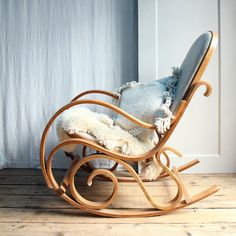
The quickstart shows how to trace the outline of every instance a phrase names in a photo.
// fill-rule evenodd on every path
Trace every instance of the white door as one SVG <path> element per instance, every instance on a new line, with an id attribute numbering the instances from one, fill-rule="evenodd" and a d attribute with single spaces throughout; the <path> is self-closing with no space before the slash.
<path id="1" fill-rule="evenodd" d="M 236 1 L 232 0 L 223 1 L 211 0 L 139 0 L 139 81 L 146 81 L 170 75 L 172 66 L 180 66 L 190 46 L 199 35 L 209 30 L 218 32 L 220 41 L 219 39 L 218 49 L 204 74 L 202 79 L 210 82 L 213 88 L 213 94 L 208 98 L 203 96 L 204 89 L 199 89 L 167 145 L 172 146 L 184 154 L 184 158 L 180 160 L 175 159 L 175 164 L 178 165 L 196 158 L 202 162 L 190 170 L 192 172 L 236 172 L 236 156 L 234 152 L 234 146 L 236 146 L 236 105 L 234 104 L 236 99 L 236 78 L 235 74 L 236 60 L 236 46 L 235 42 L 236 34 Z"/>

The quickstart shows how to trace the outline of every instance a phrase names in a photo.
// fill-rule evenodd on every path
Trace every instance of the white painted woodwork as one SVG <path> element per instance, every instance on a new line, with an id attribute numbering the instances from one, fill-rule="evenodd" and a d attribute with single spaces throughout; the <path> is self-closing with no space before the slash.
<path id="1" fill-rule="evenodd" d="M 138 43 L 139 51 L 138 49 L 139 71 L 139 81 L 150 80 L 154 80 L 158 75 L 158 66 L 156 62 L 157 60 L 157 50 L 158 44 L 156 43 L 158 39 L 157 22 L 157 0 L 142 0 L 138 2 Z"/>
<path id="2" fill-rule="evenodd" d="M 236 36 L 236 30 L 234 26 L 236 21 L 236 2 L 232 0 L 222 1 L 218 0 L 177 0 L 173 1 L 169 0 L 156 0 L 156 12 L 143 13 L 142 11 L 147 11 L 149 2 L 144 0 L 139 0 L 139 16 L 149 15 L 149 19 L 139 18 L 139 31 L 148 28 L 157 37 L 151 58 L 156 59 L 155 63 L 157 67 L 158 75 L 158 79 L 171 74 L 171 66 L 180 66 L 190 46 L 199 35 L 209 30 L 218 32 L 220 38 L 217 52 L 214 55 L 202 79 L 210 82 L 213 88 L 213 93 L 208 99 L 203 96 L 204 89 L 200 89 L 195 96 L 184 116 L 174 133 L 168 144 L 174 147 L 184 153 L 184 157 L 188 160 L 198 158 L 201 162 L 198 166 L 192 169 L 191 172 L 236 172 L 236 164 L 234 152 L 234 144 L 236 140 L 236 111 L 235 106 L 232 102 L 236 97 L 235 93 L 236 83 L 234 72 L 236 61 L 236 48 L 234 36 Z M 151 78 L 156 78 L 156 73 L 145 75 L 145 64 L 149 64 L 149 61 L 139 58 L 139 72 L 142 76 L 138 77 L 140 81 L 147 81 Z M 142 43 L 142 47 L 139 47 L 139 55 L 144 55 L 144 50 L 151 51 L 150 35 L 139 34 L 139 39 Z M 149 24 L 150 21 L 155 22 L 154 26 Z"/>

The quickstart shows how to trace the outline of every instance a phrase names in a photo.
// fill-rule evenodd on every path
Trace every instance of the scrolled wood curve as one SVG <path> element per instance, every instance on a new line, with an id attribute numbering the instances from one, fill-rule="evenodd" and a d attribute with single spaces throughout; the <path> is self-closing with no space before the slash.
<path id="1" fill-rule="evenodd" d="M 170 167 L 170 158 L 168 154 L 167 155 L 167 151 L 169 151 L 173 153 L 178 157 L 182 157 L 182 154 L 180 152 L 173 148 L 168 146 L 164 146 L 166 147 L 162 148 L 161 154 L 163 154 L 163 156 L 164 156 L 166 160 L 166 164 L 165 164 L 169 169 Z M 163 169 L 159 177 L 160 178 L 165 175 L 165 176 L 169 176 L 168 175 L 165 170 L 166 169 Z"/>
<path id="2" fill-rule="evenodd" d="M 113 183 L 114 184 L 112 193 L 105 201 L 99 202 L 95 202 L 85 199 L 77 190 L 74 183 L 74 179 L 75 175 L 78 170 L 83 164 L 80 164 L 76 172 L 75 173 L 72 169 L 72 172 L 70 176 L 70 191 L 75 200 L 82 205 L 88 208 L 95 209 L 103 209 L 109 207 L 111 203 L 112 203 L 116 196 L 118 191 L 118 183 L 117 179 L 114 174 L 110 171 L 105 169 L 97 169 L 92 171 L 89 176 L 87 182 L 88 186 L 91 186 L 93 178 L 99 175 L 103 175 L 110 179 Z"/>
<path id="3" fill-rule="evenodd" d="M 84 158 L 75 164 L 70 171 L 69 184 L 70 182 L 70 190 L 75 198 L 82 206 L 93 209 L 100 209 L 104 206 L 108 206 L 113 200 L 116 193 L 116 183 L 118 183 L 117 179 L 114 180 L 115 175 L 111 171 L 107 170 L 98 170 L 98 172 L 94 172 L 96 175 L 100 173 L 100 174 L 104 175 L 112 180 L 114 184 L 113 196 L 107 199 L 107 201 L 102 203 L 97 204 L 93 204 L 85 199 L 81 199 L 80 195 L 76 195 L 76 191 L 74 183 L 74 177 L 78 170 L 85 164 L 89 161 L 95 160 L 100 158 L 114 161 L 118 163 L 124 167 L 131 175 L 134 178 L 141 189 L 143 191 L 144 195 L 151 205 L 157 209 L 162 210 L 170 210 L 180 202 L 183 194 L 182 187 L 178 179 L 170 169 L 159 161 L 165 170 L 175 182 L 178 188 L 176 196 L 173 199 L 166 203 L 160 203 L 153 199 L 147 191 L 140 177 L 130 165 L 124 161 L 107 155 L 101 154 L 94 154 Z M 49 179 L 55 191 L 58 191 L 59 186 L 54 177 L 52 171 L 52 162 L 53 158 L 60 148 L 69 144 L 69 140 L 61 143 L 54 147 L 50 153 L 47 162 L 47 171 Z M 73 144 L 81 144 L 81 140 L 73 140 Z"/>
<path id="4" fill-rule="evenodd" d="M 118 191 L 118 182 L 115 176 L 111 171 L 104 169 L 97 169 L 92 171 L 89 176 L 87 182 L 89 187 L 90 185 L 91 187 L 93 179 L 98 175 L 102 175 L 108 178 L 112 181 L 114 185 L 112 194 L 104 201 L 100 202 L 96 202 L 90 201 L 86 199 L 81 195 L 78 192 L 75 187 L 74 182 L 74 177 L 78 169 L 86 164 L 87 161 L 91 161 L 91 160 L 87 158 L 85 163 L 83 158 L 80 162 L 77 162 L 77 167 L 79 163 L 79 165 L 75 173 L 74 170 L 73 172 L 75 165 L 71 165 L 70 171 L 69 182 L 70 191 L 72 195 L 78 204 L 79 203 L 83 208 L 96 209 L 103 209 L 107 207 L 112 203 L 116 196 Z M 56 148 L 53 149 L 49 155 L 47 162 L 47 170 L 48 178 L 50 182 L 51 185 L 56 192 L 59 192 L 59 188 L 60 186 L 57 182 L 53 174 L 52 167 L 52 162 L 55 155 L 60 148 L 57 144 Z M 65 193 L 61 195 L 64 197 Z"/>
<path id="5" fill-rule="evenodd" d="M 172 200 L 167 203 L 159 203 L 150 196 L 145 187 L 141 179 L 138 175 L 133 169 L 130 165 L 123 161 L 110 156 L 107 156 L 99 154 L 95 154 L 93 155 L 85 158 L 75 165 L 71 172 L 71 176 L 70 183 L 71 189 L 70 187 L 71 192 L 74 192 L 74 179 L 73 177 L 81 166 L 85 164 L 88 161 L 95 160 L 101 158 L 109 160 L 113 160 L 121 165 L 131 174 L 138 184 L 143 192 L 146 198 L 152 206 L 160 210 L 169 210 L 180 202 L 182 196 L 182 192 L 181 185 L 177 185 L 178 187 L 178 191 L 176 195 Z M 178 181 L 177 177 L 176 180 Z"/>
<path id="6" fill-rule="evenodd" d="M 210 96 L 212 92 L 212 88 L 210 84 L 208 82 L 204 81 L 199 81 L 194 83 L 190 86 L 189 91 L 188 95 L 187 93 L 186 99 L 189 103 L 190 101 L 197 89 L 201 86 L 205 86 L 206 90 L 204 94 L 204 96 L 208 97 L 209 96 Z"/>

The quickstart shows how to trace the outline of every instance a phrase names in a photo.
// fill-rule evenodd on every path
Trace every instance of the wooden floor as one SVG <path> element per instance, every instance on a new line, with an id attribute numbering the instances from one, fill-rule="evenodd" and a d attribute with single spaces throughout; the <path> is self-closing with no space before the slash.
<path id="1" fill-rule="evenodd" d="M 120 218 L 116 219 L 112 218 L 107 218 L 90 215 L 73 208 L 61 199 L 51 190 L 46 187 L 40 170 L 24 169 L 5 169 L 0 171 L 0 235 L 64 235 L 100 235 L 104 236 L 109 235 L 142 235 L 146 236 L 151 235 L 185 235 L 189 236 L 194 235 L 236 235 L 236 174 L 182 174 L 183 179 L 191 194 L 196 193 L 214 184 L 218 184 L 222 186 L 221 190 L 213 196 L 188 208 L 180 210 L 169 215 L 165 215 L 160 217 L 144 218 Z M 121 183 L 117 199 L 112 208 L 149 207 L 137 185 L 132 183 Z M 104 199 L 111 190 L 112 185 L 110 183 L 98 180 L 90 188 L 86 186 L 84 177 L 80 177 L 78 181 L 81 187 L 79 188 L 82 193 L 90 199 Z M 168 194 L 174 194 L 175 187 L 173 183 L 167 179 L 157 183 L 147 183 L 148 191 L 159 200 L 165 200 Z M 63 174 L 63 170 L 57 170 L 56 173 L 57 178 L 61 178 Z"/>

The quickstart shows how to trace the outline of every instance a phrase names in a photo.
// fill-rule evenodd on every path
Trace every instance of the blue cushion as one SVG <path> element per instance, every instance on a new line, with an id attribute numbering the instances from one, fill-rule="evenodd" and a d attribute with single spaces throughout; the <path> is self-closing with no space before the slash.
<path id="1" fill-rule="evenodd" d="M 178 81 L 176 91 L 176 95 L 172 105 L 171 106 L 171 110 L 173 114 L 177 111 L 178 106 L 179 106 L 181 101 L 184 97 L 186 92 L 194 77 L 194 76 L 198 69 L 208 49 L 211 42 L 212 36 L 213 36 L 211 32 L 207 32 L 203 34 L 194 42 L 194 43 L 188 52 L 180 68 L 180 71 L 178 77 Z"/>
<path id="2" fill-rule="evenodd" d="M 154 124 L 157 118 L 166 118 L 167 114 L 165 109 L 163 109 L 163 104 L 167 102 L 167 99 L 172 101 L 172 92 L 177 80 L 175 76 L 171 76 L 164 78 L 144 83 L 139 83 L 135 82 L 129 83 L 121 88 L 118 92 L 121 94 L 120 99 L 119 107 L 135 117 L 145 122 Z M 119 126 L 128 131 L 135 136 L 144 137 L 147 132 L 142 129 L 138 128 L 136 124 L 128 120 L 122 116 L 118 115 L 115 120 L 115 124 Z M 167 108 L 172 104 L 170 103 Z"/>

